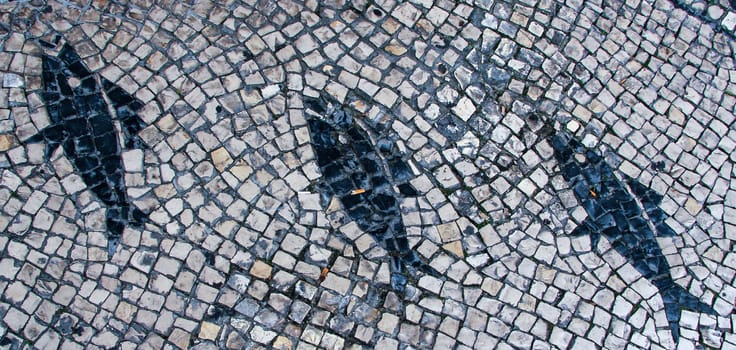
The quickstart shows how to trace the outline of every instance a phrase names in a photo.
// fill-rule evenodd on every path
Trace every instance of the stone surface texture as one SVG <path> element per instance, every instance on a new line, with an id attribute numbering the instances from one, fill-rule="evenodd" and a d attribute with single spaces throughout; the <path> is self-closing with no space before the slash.
<path id="1" fill-rule="evenodd" d="M 736 9 L 730 1 L 653 0 L 623 1 L 476 0 L 470 1 L 57 1 L 0 2 L 0 348 L 15 349 L 344 349 L 567 349 L 736 349 L 736 151 Z"/>

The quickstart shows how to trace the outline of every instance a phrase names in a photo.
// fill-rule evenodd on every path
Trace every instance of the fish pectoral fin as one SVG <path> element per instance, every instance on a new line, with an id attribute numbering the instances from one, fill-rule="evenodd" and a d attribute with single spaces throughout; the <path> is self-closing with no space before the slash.
<path id="1" fill-rule="evenodd" d="M 62 135 L 64 135 L 56 130 L 52 131 L 48 128 L 42 130 L 37 134 L 25 140 L 24 143 L 29 144 L 41 143 L 45 143 L 45 147 L 44 156 L 45 161 L 49 161 L 51 157 L 54 152 L 61 144 L 63 140 Z"/>
<path id="2" fill-rule="evenodd" d="M 674 340 L 677 342 L 679 337 L 679 322 L 681 318 L 681 313 L 683 309 L 704 313 L 710 315 L 719 315 L 711 306 L 702 302 L 696 297 L 691 294 L 685 289 L 678 285 L 673 283 L 670 287 L 660 291 L 664 304 L 666 317 L 670 325 Z"/>
<path id="3" fill-rule="evenodd" d="M 80 79 L 91 75 L 91 73 L 84 65 L 81 58 L 75 51 L 72 46 L 67 43 L 65 43 L 60 51 L 58 56 L 67 66 L 70 72 Z"/>
<path id="4" fill-rule="evenodd" d="M 127 107 L 122 107 L 117 110 L 118 117 L 128 137 L 131 137 L 136 135 L 147 126 L 145 122 L 134 112 Z"/>
<path id="5" fill-rule="evenodd" d="M 315 98 L 307 96 L 303 96 L 303 102 L 306 108 L 307 113 L 312 114 L 318 116 L 324 116 L 327 112 L 329 108 L 327 104 L 323 99 L 319 98 Z"/>
<path id="6" fill-rule="evenodd" d="M 596 250 L 598 246 L 600 239 L 600 233 L 596 231 L 591 231 L 590 237 L 591 241 L 591 248 L 592 250 Z"/>
<path id="7" fill-rule="evenodd" d="M 399 193 L 406 197 L 415 197 L 419 195 L 419 192 L 414 186 L 409 183 L 405 183 L 397 186 L 398 188 Z"/>
<path id="8" fill-rule="evenodd" d="M 591 242 L 591 246 L 594 250 L 598 245 L 600 238 L 600 232 L 592 227 L 588 222 L 588 218 L 586 220 L 575 228 L 569 235 L 575 237 L 580 237 L 586 235 L 590 236 Z"/>
<path id="9" fill-rule="evenodd" d="M 583 222 L 574 229 L 570 234 L 570 236 L 578 237 L 591 234 L 592 232 L 587 222 Z"/>

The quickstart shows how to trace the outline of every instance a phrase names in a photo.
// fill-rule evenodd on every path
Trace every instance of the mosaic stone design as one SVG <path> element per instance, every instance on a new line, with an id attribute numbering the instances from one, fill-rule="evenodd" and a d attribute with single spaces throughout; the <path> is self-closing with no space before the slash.
<path id="1" fill-rule="evenodd" d="M 338 1 L 247 0 L 241 1 L 0 1 L 0 343 L 5 347 L 52 349 L 440 349 L 736 349 L 736 172 L 736 65 L 732 33 L 736 16 L 729 1 L 474 0 Z M 46 161 L 46 142 L 27 142 L 52 124 L 44 98 L 43 55 L 57 58 L 64 42 L 73 48 L 95 80 L 117 129 L 127 202 L 148 215 L 144 227 L 127 226 L 112 254 L 108 252 L 107 204 L 83 180 L 71 156 L 60 146 Z M 397 267 L 387 247 L 359 226 L 337 194 L 330 204 L 319 198 L 328 188 L 308 123 L 318 109 L 311 100 L 322 98 L 352 114 L 352 121 L 378 157 L 390 146 L 396 152 L 385 158 L 383 175 L 392 182 L 391 160 L 394 156 L 410 167 L 416 196 L 391 185 L 411 252 L 439 274 L 426 273 L 407 264 Z M 550 136 L 567 131 L 587 149 L 599 150 L 651 229 L 675 283 L 716 313 L 683 306 L 676 324 L 669 321 L 664 293 L 604 238 L 593 245 L 590 235 L 570 235 L 590 216 L 561 171 Z M 134 113 L 145 122 L 140 131 L 128 132 L 117 114 L 108 80 L 142 104 Z M 406 285 L 392 283 L 392 274 L 408 279 Z M 71 74 L 69 85 L 74 88 L 81 79 Z"/>
<path id="2" fill-rule="evenodd" d="M 71 159 L 77 171 L 85 183 L 107 206 L 106 219 L 108 233 L 108 251 L 111 256 L 114 252 L 124 228 L 129 225 L 140 227 L 145 221 L 146 214 L 129 204 L 125 188 L 123 162 L 117 132 L 108 106 L 102 94 L 104 88 L 104 93 L 112 102 L 116 118 L 121 122 L 127 148 L 140 147 L 141 144 L 136 135 L 145 125 L 136 114 L 143 104 L 109 81 L 102 78 L 102 90 L 95 76 L 85 66 L 71 46 L 63 45 L 57 57 L 43 55 L 43 95 L 51 124 L 26 142 L 46 142 L 45 158 L 48 162 L 53 151 L 61 145 L 67 157 Z M 74 81 L 77 86 L 71 86 L 70 81 Z"/>
<path id="3" fill-rule="evenodd" d="M 392 261 L 391 284 L 398 291 L 404 291 L 407 280 L 405 267 L 408 266 L 434 276 L 440 276 L 437 271 L 419 258 L 415 252 L 411 250 L 399 207 L 400 196 L 415 197 L 419 194 L 408 181 L 414 177 L 409 167 L 398 155 L 398 151 L 389 140 L 380 140 L 378 146 L 379 151 L 372 145 L 366 132 L 360 128 L 354 120 L 354 112 L 329 103 L 322 99 L 307 99 L 306 103 L 311 116 L 308 121 L 311 138 L 317 157 L 317 163 L 323 175 L 319 193 L 325 198 L 324 203 L 328 203 L 334 196 L 338 198 L 350 216 L 362 230 L 372 235 L 389 252 Z"/>
<path id="4" fill-rule="evenodd" d="M 734 1 L 730 0 L 726 0 L 703 2 L 688 0 L 671 0 L 673 5 L 686 11 L 691 15 L 699 18 L 713 26 L 714 30 L 721 32 L 722 31 L 735 38 L 734 33 L 736 29 L 736 7 Z"/>
<path id="5" fill-rule="evenodd" d="M 589 217 L 572 232 L 573 236 L 588 235 L 591 239 L 593 247 L 597 247 L 601 236 L 607 238 L 615 249 L 647 279 L 654 284 L 662 295 L 667 316 L 675 341 L 679 341 L 679 323 L 681 309 L 687 309 L 714 315 L 718 314 L 712 308 L 675 283 L 670 275 L 670 268 L 656 240 L 655 229 L 659 236 L 674 236 L 674 232 L 664 221 L 665 215 L 658 206 L 664 196 L 646 188 L 634 179 L 627 177 L 625 184 L 618 180 L 613 170 L 599 153 L 586 149 L 566 132 L 553 136 L 552 144 L 563 175 L 587 213 Z M 636 195 L 638 201 L 632 196 L 626 186 Z M 645 208 L 640 207 L 638 200 Z"/>

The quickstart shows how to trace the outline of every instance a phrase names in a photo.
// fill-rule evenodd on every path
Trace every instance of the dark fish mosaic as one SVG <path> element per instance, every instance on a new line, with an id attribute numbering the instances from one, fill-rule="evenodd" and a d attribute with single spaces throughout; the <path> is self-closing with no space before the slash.
<path id="1" fill-rule="evenodd" d="M 42 59 L 44 91 L 42 95 L 46 103 L 50 124 L 26 142 L 46 142 L 46 160 L 60 146 L 90 190 L 107 206 L 106 221 L 108 232 L 108 253 L 113 254 L 123 230 L 128 225 L 139 227 L 145 222 L 146 215 L 129 204 L 124 183 L 124 172 L 117 132 L 107 103 L 102 90 L 112 103 L 115 115 L 121 124 L 126 147 L 141 147 L 141 142 L 136 135 L 146 124 L 135 113 L 143 107 L 142 103 L 114 84 L 101 77 L 101 85 L 94 76 L 85 66 L 81 59 L 71 46 L 64 44 L 57 57 L 44 55 Z M 70 82 L 75 81 L 74 88 Z"/>
<path id="2" fill-rule="evenodd" d="M 679 328 L 680 312 L 683 308 L 716 316 L 715 310 L 702 302 L 675 283 L 670 275 L 670 268 L 658 244 L 655 236 L 672 236 L 676 233 L 665 223 L 666 215 L 658 206 L 664 197 L 631 178 L 626 178 L 624 183 L 617 179 L 612 169 L 597 152 L 585 148 L 567 133 L 561 133 L 551 138 L 555 156 L 561 168 L 563 177 L 568 181 L 576 196 L 588 214 L 588 218 L 574 230 L 573 235 L 589 235 L 594 248 L 601 237 L 604 236 L 618 252 L 658 289 L 664 302 L 666 316 L 675 342 L 679 340 Z M 584 160 L 576 160 L 576 153 L 584 156 Z M 627 190 L 627 184 L 630 189 L 634 196 Z"/>
<path id="3" fill-rule="evenodd" d="M 410 248 L 399 205 L 400 198 L 419 195 L 409 182 L 414 177 L 410 167 L 399 157 L 393 143 L 381 140 L 376 147 L 371 143 L 367 133 L 353 121 L 352 112 L 338 107 L 329 107 L 327 102 L 320 99 L 306 99 L 306 107 L 312 114 L 307 121 L 319 168 L 322 172 L 321 191 L 325 202 L 334 197 L 338 198 L 350 217 L 364 231 L 368 233 L 388 251 L 392 260 L 391 286 L 396 290 L 403 291 L 407 282 L 406 273 L 407 267 L 436 276 L 440 274 L 425 262 Z"/>

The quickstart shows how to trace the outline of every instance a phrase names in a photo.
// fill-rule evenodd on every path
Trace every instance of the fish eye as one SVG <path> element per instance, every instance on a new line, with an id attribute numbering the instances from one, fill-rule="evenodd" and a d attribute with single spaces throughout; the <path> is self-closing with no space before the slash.
<path id="1" fill-rule="evenodd" d="M 70 77 L 69 75 L 66 79 L 68 84 L 71 88 L 76 88 L 80 86 L 81 84 L 81 80 L 75 77 Z"/>
<path id="2" fill-rule="evenodd" d="M 576 160 L 577 161 L 581 163 L 585 162 L 587 159 L 586 155 L 584 153 L 580 152 L 576 152 L 574 155 L 574 156 Z"/>

